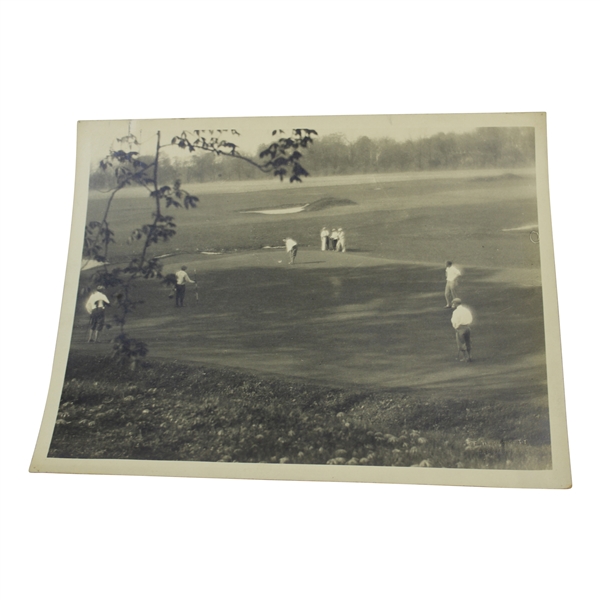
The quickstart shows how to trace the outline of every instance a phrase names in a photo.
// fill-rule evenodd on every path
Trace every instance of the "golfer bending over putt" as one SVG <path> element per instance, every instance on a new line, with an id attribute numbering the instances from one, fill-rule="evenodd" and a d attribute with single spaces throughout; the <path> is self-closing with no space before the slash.
<path id="1" fill-rule="evenodd" d="M 456 333 L 456 338 L 458 350 L 457 356 L 457 360 L 471 362 L 471 337 L 470 326 L 473 320 L 472 312 L 467 307 L 463 306 L 460 298 L 453 298 L 451 306 L 453 310 L 451 321 Z"/>
<path id="2" fill-rule="evenodd" d="M 283 239 L 286 245 L 286 252 L 290 254 L 289 264 L 294 264 L 297 253 L 298 245 L 296 241 L 289 237 Z"/>

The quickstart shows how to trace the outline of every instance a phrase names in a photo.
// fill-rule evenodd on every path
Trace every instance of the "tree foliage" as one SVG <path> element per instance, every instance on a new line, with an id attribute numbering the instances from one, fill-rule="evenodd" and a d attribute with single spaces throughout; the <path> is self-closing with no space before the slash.
<path id="1" fill-rule="evenodd" d="M 310 173 L 302 166 L 303 152 L 312 144 L 317 132 L 311 129 L 293 129 L 289 137 L 281 130 L 272 131 L 273 141 L 255 157 L 249 157 L 240 152 L 238 145 L 222 136 L 240 136 L 239 131 L 232 130 L 204 130 L 184 131 L 165 144 L 161 143 L 161 131 L 156 132 L 156 145 L 154 155 L 142 157 L 131 148 L 140 144 L 134 135 L 129 135 L 117 140 L 121 144 L 129 145 L 130 151 L 113 150 L 102 160 L 90 180 L 90 187 L 98 186 L 106 190 L 108 196 L 102 219 L 88 222 L 85 230 L 83 258 L 104 264 L 93 276 L 93 284 L 105 286 L 111 295 L 114 309 L 113 317 L 120 331 L 113 341 L 114 356 L 130 360 L 133 366 L 138 358 L 146 355 L 148 351 L 147 343 L 129 337 L 125 330 L 128 316 L 142 300 L 135 298 L 133 283 L 137 279 L 159 278 L 171 286 L 172 278 L 163 278 L 161 262 L 149 252 L 153 246 L 169 240 L 176 235 L 176 217 L 165 213 L 166 209 L 193 209 L 198 206 L 199 198 L 185 190 L 170 160 L 160 152 L 168 147 L 176 147 L 196 157 L 195 165 L 206 166 L 216 159 L 231 159 L 265 175 L 278 177 L 281 181 L 288 179 L 290 183 L 299 182 Z M 121 190 L 132 186 L 147 188 L 150 208 L 149 220 L 132 230 L 127 243 L 139 245 L 139 250 L 124 267 L 110 267 L 108 263 L 110 245 L 115 242 L 115 235 L 110 225 L 111 209 Z M 165 181 L 168 175 L 173 179 L 168 185 Z"/>
<path id="2" fill-rule="evenodd" d="M 271 157 L 271 153 L 288 148 L 287 160 L 297 151 L 302 151 L 302 167 L 314 176 L 342 174 L 492 168 L 510 168 L 532 166 L 535 161 L 534 128 L 480 128 L 468 133 L 439 133 L 435 135 L 401 142 L 388 138 L 371 138 L 363 135 L 351 143 L 342 134 L 332 134 L 303 144 L 296 138 L 283 138 L 274 145 L 264 144 L 250 160 L 230 161 L 222 158 L 238 148 L 224 145 L 215 149 L 220 151 L 190 154 L 173 162 L 166 156 L 161 157 L 160 173 L 164 184 L 177 178 L 186 183 L 226 180 L 244 180 L 279 175 L 279 169 L 284 169 L 284 178 L 293 172 L 294 165 L 281 160 L 280 156 Z M 91 176 L 90 185 L 96 189 L 107 189 L 114 184 L 106 178 L 112 175 L 98 169 Z M 185 148 L 197 140 L 207 149 L 212 147 L 211 138 L 195 136 L 192 141 L 186 133 L 186 138 L 177 141 Z M 271 160 L 270 168 L 257 169 L 253 164 Z M 148 162 L 149 157 L 139 159 Z"/>
<path id="3" fill-rule="evenodd" d="M 484 168 L 513 168 L 531 166 L 535 163 L 535 144 L 533 128 L 478 128 L 472 132 L 460 134 L 454 133 L 441 133 L 428 137 L 400 142 L 389 138 L 372 139 L 364 135 L 350 144 L 342 135 L 330 135 L 317 140 L 306 155 L 304 166 L 315 176 L 322 175 L 439 170 L 475 169 Z"/>

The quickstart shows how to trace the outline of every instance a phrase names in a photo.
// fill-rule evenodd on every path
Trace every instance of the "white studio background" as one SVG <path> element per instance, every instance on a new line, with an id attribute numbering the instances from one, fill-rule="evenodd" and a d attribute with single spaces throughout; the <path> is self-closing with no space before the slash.
<path id="1" fill-rule="evenodd" d="M 1 141 L 2 378 L 2 593 L 7 600 L 26 598 L 349 598 L 401 596 L 411 592 L 423 598 L 586 597 L 597 587 L 592 574 L 597 563 L 598 365 L 598 202 L 598 4 L 594 2 L 310 2 L 111 2 L 1 2 Z M 405 486 L 28 474 L 28 470 L 46 398 L 57 331 L 67 253 L 74 180 L 77 120 L 225 116 L 485 112 L 529 112 L 548 112 L 549 172 L 564 360 L 567 406 L 574 488 L 567 491 L 515 490 Z"/>

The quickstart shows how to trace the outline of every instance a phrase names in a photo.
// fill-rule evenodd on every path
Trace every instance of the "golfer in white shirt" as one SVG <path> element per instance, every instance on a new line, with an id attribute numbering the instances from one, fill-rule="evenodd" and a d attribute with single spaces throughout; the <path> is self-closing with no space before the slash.
<path id="1" fill-rule="evenodd" d="M 446 304 L 445 308 L 451 308 L 452 301 L 456 296 L 456 290 L 458 282 L 458 278 L 462 275 L 461 271 L 453 265 L 452 261 L 446 261 L 446 283 L 445 294 Z"/>
<path id="2" fill-rule="evenodd" d="M 463 305 L 460 298 L 453 298 L 451 306 L 453 310 L 451 321 L 452 325 L 455 330 L 458 350 L 457 359 L 464 361 L 471 362 L 471 335 L 470 326 L 473 321 L 473 316 L 471 312 L 467 307 Z"/>
<path id="3" fill-rule="evenodd" d="M 107 297 L 103 292 L 104 288 L 102 285 L 98 285 L 95 291 L 90 296 L 86 304 L 86 309 L 90 316 L 90 323 L 88 339 L 88 343 L 94 342 L 98 342 L 99 333 L 103 330 L 105 318 L 105 308 L 110 305 L 110 303 Z"/>
<path id="4" fill-rule="evenodd" d="M 344 229 L 340 228 L 338 230 L 338 241 L 336 249 L 339 252 L 345 252 L 346 250 L 346 241 Z"/>
<path id="5" fill-rule="evenodd" d="M 181 266 L 181 270 L 177 271 L 175 275 L 176 276 L 175 295 L 176 307 L 183 307 L 184 300 L 186 288 L 186 283 L 196 283 L 192 280 L 191 280 L 187 273 L 187 266 Z"/>
<path id="6" fill-rule="evenodd" d="M 321 250 L 324 251 L 329 250 L 329 237 L 330 233 L 329 230 L 325 227 L 323 227 L 320 234 L 321 240 Z"/>
<path id="7" fill-rule="evenodd" d="M 330 235 L 330 240 L 331 248 L 334 252 L 336 249 L 339 238 L 339 234 L 336 228 L 333 228 Z"/>
<path id="8" fill-rule="evenodd" d="M 297 253 L 298 245 L 296 241 L 289 237 L 283 239 L 286 245 L 286 251 L 290 256 L 289 264 L 294 264 Z"/>

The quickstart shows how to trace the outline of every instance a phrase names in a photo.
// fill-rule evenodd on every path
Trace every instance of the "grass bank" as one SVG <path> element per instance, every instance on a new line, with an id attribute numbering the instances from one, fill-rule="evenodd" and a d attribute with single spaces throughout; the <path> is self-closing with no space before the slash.
<path id="1" fill-rule="evenodd" d="M 440 468 L 551 469 L 548 425 L 533 401 L 516 399 L 501 402 L 448 399 L 431 401 L 403 392 L 330 387 L 275 377 L 262 377 L 229 369 L 198 366 L 176 362 L 148 361 L 135 371 L 116 366 L 108 357 L 71 355 L 49 455 L 56 458 L 101 458 L 194 461 L 224 461 L 281 463 L 436 467 Z"/>

